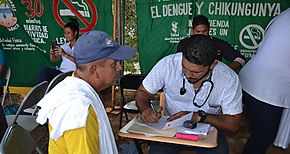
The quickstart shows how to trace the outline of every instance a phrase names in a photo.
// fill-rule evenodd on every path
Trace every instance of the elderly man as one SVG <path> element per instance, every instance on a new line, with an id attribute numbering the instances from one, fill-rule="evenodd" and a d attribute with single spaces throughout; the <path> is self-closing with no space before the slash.
<path id="1" fill-rule="evenodd" d="M 110 123 L 101 100 L 98 94 L 100 91 L 111 86 L 119 77 L 120 72 L 122 68 L 119 60 L 124 60 L 132 57 L 135 53 L 137 49 L 126 46 L 121 46 L 112 40 L 107 33 L 100 31 L 89 31 L 91 32 L 84 33 L 77 41 L 74 48 L 74 53 L 77 67 L 72 77 L 68 77 L 61 82 L 44 97 L 38 104 L 41 108 L 38 114 L 37 120 L 40 124 L 44 124 L 48 118 L 49 131 L 50 135 L 49 140 L 49 153 L 89 153 L 114 154 L 118 153 Z"/>
<path id="2" fill-rule="evenodd" d="M 244 57 L 229 44 L 225 41 L 212 36 L 211 37 L 216 45 L 217 49 L 217 59 L 221 61 L 222 59 L 223 58 L 229 62 L 228 66 L 232 68 L 232 69 L 236 71 L 240 69 L 245 63 Z M 198 15 L 194 17 L 192 23 L 192 33 L 193 35 L 198 34 L 209 35 L 210 28 L 210 24 L 209 23 L 208 18 L 202 15 Z M 177 52 L 182 52 L 189 42 L 189 40 L 190 39 L 186 38 L 182 40 L 181 40 L 178 46 Z"/>
<path id="3" fill-rule="evenodd" d="M 165 96 L 165 112 L 170 116 L 168 120 L 173 120 L 190 113 L 192 114 L 192 120 L 202 123 L 207 123 L 212 125 L 219 130 L 218 147 L 211 149 L 200 148 L 190 149 L 196 151 L 198 153 L 220 153 L 224 154 L 228 153 L 228 146 L 222 131 L 234 132 L 238 130 L 242 111 L 242 92 L 238 76 L 234 71 L 221 62 L 216 60 L 216 48 L 214 42 L 210 37 L 203 35 L 193 35 L 189 40 L 190 42 L 182 53 L 178 53 L 167 56 L 160 60 L 153 68 L 143 81 L 142 85 L 139 88 L 135 98 L 138 108 L 141 113 L 141 117 L 144 121 L 151 122 L 157 122 L 161 116 L 160 114 L 153 111 L 148 102 L 149 98 L 160 89 L 163 89 Z M 151 143 L 150 153 L 178 153 L 187 148 L 186 147 L 156 143 Z M 218 113 L 221 109 L 222 113 Z"/>

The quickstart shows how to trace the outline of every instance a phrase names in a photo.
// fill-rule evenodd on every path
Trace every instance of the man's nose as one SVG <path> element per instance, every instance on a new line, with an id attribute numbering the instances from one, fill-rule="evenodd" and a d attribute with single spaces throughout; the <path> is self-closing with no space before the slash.
<path id="1" fill-rule="evenodd" d="M 187 79 L 188 78 L 192 78 L 193 76 L 192 72 L 191 74 L 190 71 L 186 71 L 185 69 L 184 73 Z"/>
<path id="2" fill-rule="evenodd" d="M 116 68 L 117 71 L 121 71 L 122 70 L 122 66 L 120 62 L 121 61 L 117 61 Z"/>

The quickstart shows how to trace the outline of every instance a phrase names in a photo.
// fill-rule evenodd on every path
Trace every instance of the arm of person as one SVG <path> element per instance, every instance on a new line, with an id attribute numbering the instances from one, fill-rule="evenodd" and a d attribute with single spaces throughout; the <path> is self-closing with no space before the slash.
<path id="1" fill-rule="evenodd" d="M 236 71 L 240 69 L 245 63 L 245 58 L 228 43 L 227 42 L 217 38 L 214 38 L 215 43 L 219 51 L 220 49 L 222 56 L 222 57 L 226 59 L 226 60 L 230 62 L 229 67 Z"/>
<path id="2" fill-rule="evenodd" d="M 241 115 L 241 114 L 232 115 L 222 114 L 215 115 L 213 114 L 207 114 L 205 119 L 204 122 L 210 124 L 219 130 L 223 130 L 225 131 L 234 133 L 234 132 L 238 131 L 240 125 Z M 200 121 L 201 117 L 199 116 L 198 112 L 195 112 L 192 117 L 192 120 L 199 121 Z"/>
<path id="3" fill-rule="evenodd" d="M 58 52 L 60 56 L 64 56 L 65 57 L 71 61 L 75 63 L 75 57 L 71 55 L 64 51 L 64 49 L 60 47 L 58 47 Z"/>
<path id="4" fill-rule="evenodd" d="M 150 93 L 144 88 L 143 84 L 141 84 L 137 91 L 135 99 L 138 109 L 141 114 L 141 118 L 146 122 L 158 122 L 161 117 L 161 112 L 157 111 L 155 112 L 150 105 L 149 99 L 150 100 L 153 96 L 154 95 Z"/>
<path id="5" fill-rule="evenodd" d="M 52 49 L 51 47 L 50 52 L 50 60 L 53 62 L 55 62 L 59 60 L 61 56 L 63 56 L 69 59 L 70 61 L 75 62 L 75 57 L 67 53 L 60 47 L 55 47 L 57 48 L 57 52 L 55 54 Z"/>
<path id="6" fill-rule="evenodd" d="M 240 121 L 241 119 L 241 115 L 243 111 L 242 108 L 242 95 L 241 84 L 240 84 L 238 76 L 234 73 L 232 75 L 232 79 L 229 78 L 227 81 L 227 85 L 224 86 L 224 89 L 222 93 L 220 93 L 221 101 L 219 105 L 222 112 L 218 113 L 206 113 L 205 115 L 203 111 L 197 111 L 199 112 L 193 114 L 193 118 L 195 118 L 195 120 L 210 124 L 217 128 L 217 129 L 226 131 L 231 132 L 236 132 L 239 128 Z"/>
<path id="7" fill-rule="evenodd" d="M 236 71 L 242 68 L 242 64 L 241 63 L 237 61 L 234 61 L 231 63 L 227 65 L 234 70 L 235 71 Z"/>
<path id="8" fill-rule="evenodd" d="M 210 124 L 219 130 L 223 130 L 229 132 L 234 132 L 238 131 L 241 118 L 241 114 L 232 115 L 220 114 L 216 115 L 212 114 L 206 114 L 206 118 L 204 119 L 203 123 L 207 123 Z M 171 121 L 180 118 L 191 112 L 185 111 L 181 111 L 171 116 L 166 120 Z M 192 118 L 193 122 L 194 121 L 200 122 L 201 118 L 201 117 L 198 112 L 194 112 Z"/>
<path id="9" fill-rule="evenodd" d="M 62 56 L 63 56 L 67 58 L 71 61 L 75 63 L 75 57 L 67 53 L 63 50 L 62 49 L 63 53 L 62 51 Z"/>
<path id="10" fill-rule="evenodd" d="M 170 64 L 174 63 L 172 61 L 173 58 L 169 56 L 163 58 L 159 61 L 157 63 L 151 70 L 147 75 L 140 86 L 139 86 L 135 99 L 138 109 L 141 114 L 141 117 L 144 121 L 149 122 L 158 122 L 161 117 L 161 113 L 162 107 L 158 109 L 159 110 L 154 112 L 154 111 L 150 105 L 150 101 L 154 94 L 158 92 L 159 90 L 164 88 L 166 84 L 165 81 L 167 81 L 168 72 L 170 67 L 171 66 L 171 68 L 175 66 L 170 65 Z M 174 71 L 176 70 L 172 70 L 170 71 Z"/>
<path id="11" fill-rule="evenodd" d="M 98 122 L 97 117 L 93 108 L 90 105 L 89 110 L 89 112 L 86 125 L 84 128 L 80 128 L 64 132 L 64 137 L 68 153 L 74 153 L 76 154 L 81 153 L 85 154 L 94 153 L 99 153 L 99 139 Z"/>

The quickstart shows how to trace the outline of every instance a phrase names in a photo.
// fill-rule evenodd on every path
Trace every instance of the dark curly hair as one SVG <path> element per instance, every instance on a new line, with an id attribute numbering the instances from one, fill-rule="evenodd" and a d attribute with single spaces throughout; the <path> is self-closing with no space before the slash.
<path id="1" fill-rule="evenodd" d="M 71 19 L 70 17 L 69 22 L 66 23 L 64 27 L 65 28 L 69 27 L 69 29 L 70 27 L 73 32 L 77 32 L 77 39 L 79 35 L 79 24 L 77 20 L 78 19 L 72 18 Z"/>
<path id="2" fill-rule="evenodd" d="M 209 21 L 207 17 L 203 15 L 198 15 L 194 17 L 192 21 L 192 25 L 193 29 L 195 26 L 202 25 L 207 25 L 205 26 L 210 27 Z"/>
<path id="3" fill-rule="evenodd" d="M 188 44 L 183 51 L 183 56 L 190 62 L 198 65 L 209 66 L 215 61 L 217 55 L 216 53 L 217 49 L 215 44 L 212 39 L 208 36 L 199 34 L 195 35 L 194 35 L 189 38 L 189 42 Z"/>

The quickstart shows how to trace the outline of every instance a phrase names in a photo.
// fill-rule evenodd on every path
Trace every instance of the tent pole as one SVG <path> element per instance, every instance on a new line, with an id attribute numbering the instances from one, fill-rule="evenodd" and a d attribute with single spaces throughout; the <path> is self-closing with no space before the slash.
<path id="1" fill-rule="evenodd" d="M 125 28 L 124 24 L 125 18 L 125 0 L 114 0 L 114 24 L 113 35 L 113 39 L 118 41 L 120 45 L 124 45 L 124 34 Z M 112 106 L 109 110 L 108 112 L 114 113 L 112 112 L 114 111 L 116 106 L 115 93 L 115 85 L 114 85 L 110 88 L 112 89 L 111 94 L 111 102 Z M 120 76 L 123 76 L 124 72 L 124 63 L 125 62 L 121 61 L 122 66 L 122 70 Z"/>

